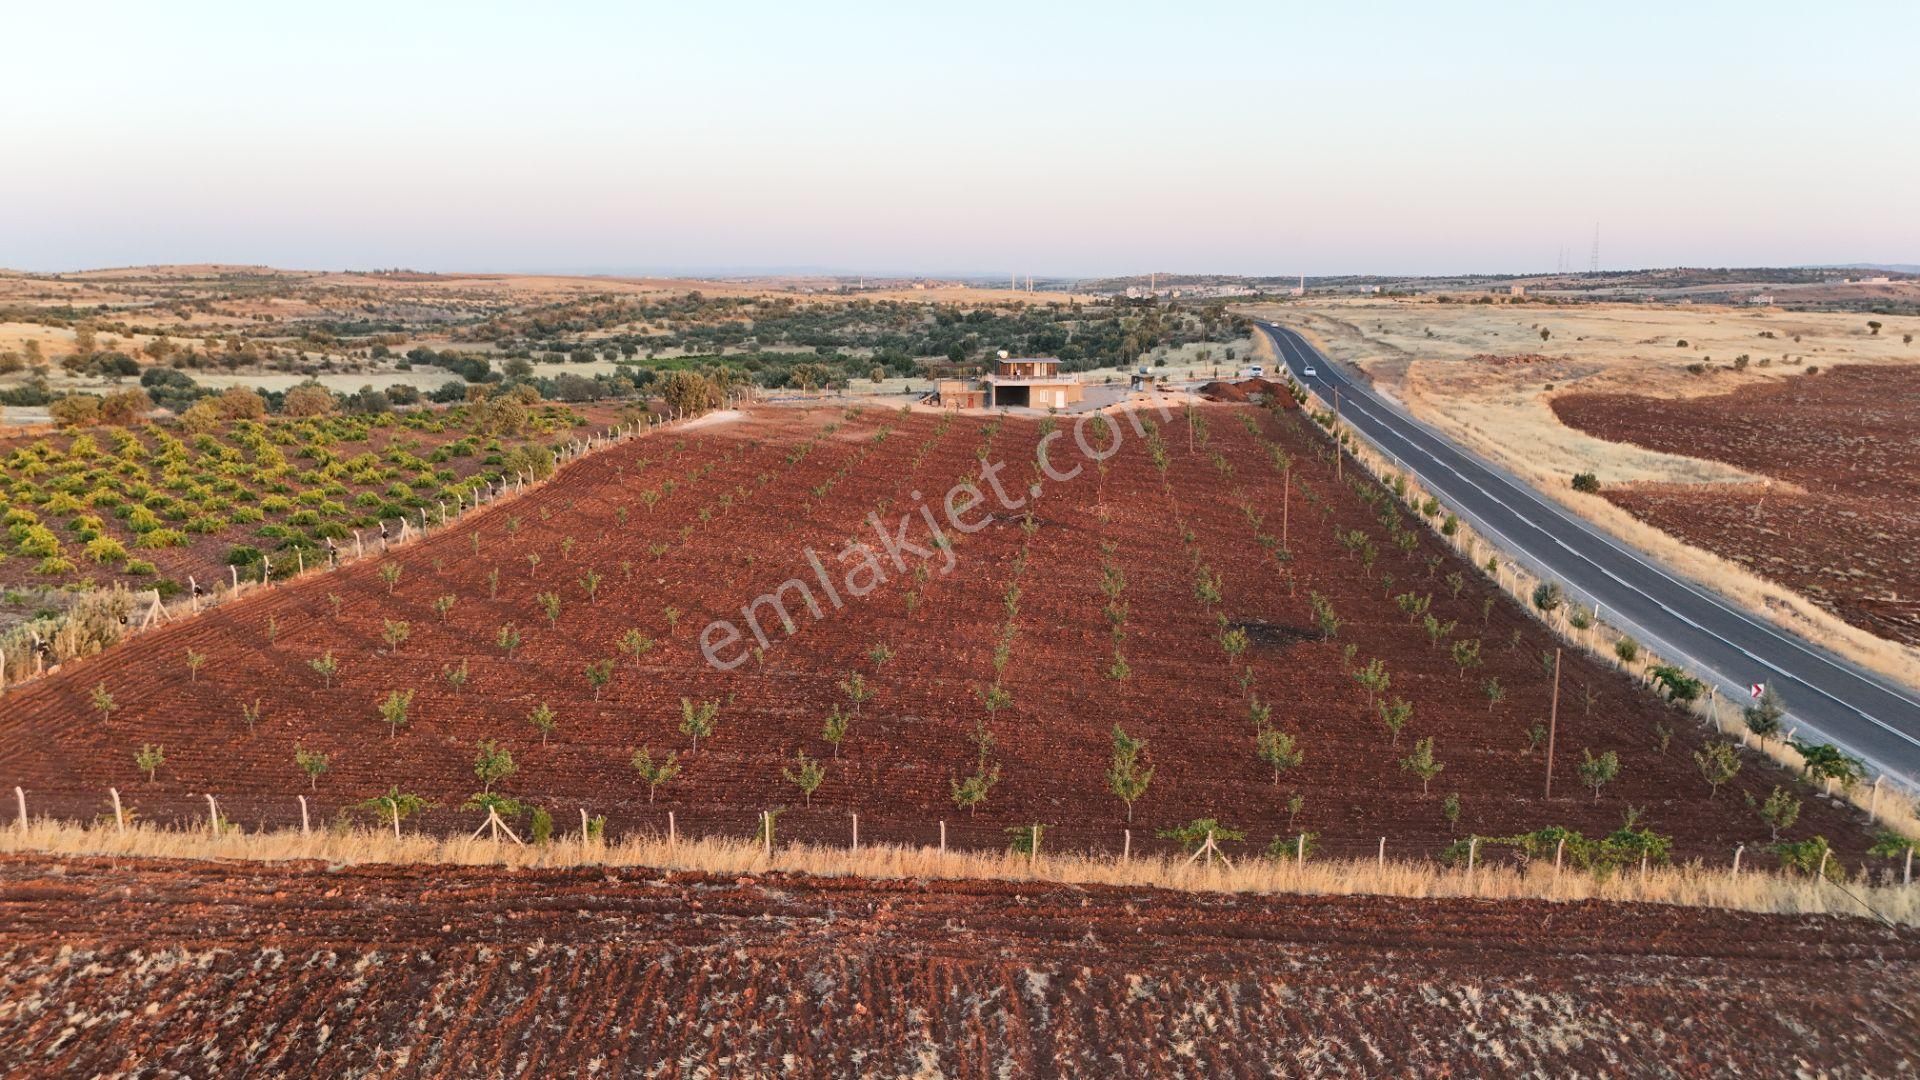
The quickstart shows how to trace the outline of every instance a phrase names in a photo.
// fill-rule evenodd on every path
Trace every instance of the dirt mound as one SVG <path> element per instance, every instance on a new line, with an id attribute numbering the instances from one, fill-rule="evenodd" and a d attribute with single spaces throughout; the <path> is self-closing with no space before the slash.
<path id="1" fill-rule="evenodd" d="M 1251 378 L 1235 382 L 1215 381 L 1204 384 L 1197 391 L 1200 396 L 1211 401 L 1243 403 L 1259 399 L 1279 402 L 1284 407 L 1290 407 L 1295 403 L 1283 384 L 1260 378 Z"/>
<path id="2" fill-rule="evenodd" d="M 307 1075 L 766 1075 L 795 1068 L 817 1075 L 1370 1075 L 1775 1074 L 1786 1061 L 1831 1075 L 1893 1075 L 1920 1054 L 1913 1017 L 1920 935 L 1853 918 L 1766 916 L 1655 905 L 1184 894 L 1149 889 L 983 881 L 883 883 L 777 874 L 740 878 L 643 870 L 218 864 L 13 856 L 0 861 L 0 949 L 10 973 L 0 991 L 0 1070 L 9 1075 L 206 1074 Z"/>

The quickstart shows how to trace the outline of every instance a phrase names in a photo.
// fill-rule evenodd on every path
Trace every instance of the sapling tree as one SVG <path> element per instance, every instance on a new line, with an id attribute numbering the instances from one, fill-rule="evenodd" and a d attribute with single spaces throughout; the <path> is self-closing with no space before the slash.
<path id="1" fill-rule="evenodd" d="M 188 648 L 185 654 L 185 660 L 190 672 L 190 682 L 197 682 L 197 673 L 207 660 L 207 656 Z"/>
<path id="2" fill-rule="evenodd" d="M 530 578 L 536 575 L 538 566 L 542 560 L 540 554 L 536 552 L 531 552 L 525 555 L 530 567 L 529 574 Z"/>
<path id="3" fill-rule="evenodd" d="M 320 657 L 309 662 L 311 668 L 323 677 L 323 684 L 330 689 L 332 677 L 338 672 L 338 663 L 330 649 Z"/>
<path id="4" fill-rule="evenodd" d="M 1454 792 L 1446 796 L 1442 805 L 1442 813 L 1449 826 L 1450 833 L 1455 830 L 1461 813 L 1461 803 L 1458 793 Z"/>
<path id="5" fill-rule="evenodd" d="M 317 779 L 328 770 L 330 758 L 328 754 L 297 747 L 294 754 L 296 766 L 309 777 L 310 790 L 317 790 Z"/>
<path id="6" fill-rule="evenodd" d="M 1772 841 L 1778 842 L 1782 830 L 1791 828 L 1797 821 L 1801 808 L 1801 802 L 1784 789 L 1775 786 L 1765 801 L 1756 805 L 1757 814 L 1770 826 Z M 1753 796 L 1747 795 L 1749 806 L 1756 806 Z"/>
<path id="7" fill-rule="evenodd" d="M 867 651 L 867 655 L 870 661 L 876 669 L 882 667 L 895 656 L 894 650 L 886 644 L 880 643 L 870 647 Z"/>
<path id="8" fill-rule="evenodd" d="M 620 650 L 628 655 L 637 666 L 640 659 L 654 648 L 655 641 L 637 628 L 630 628 L 622 634 L 617 644 Z"/>
<path id="9" fill-rule="evenodd" d="M 1764 687 L 1761 697 L 1742 711 L 1747 729 L 1764 741 L 1777 735 L 1786 711 L 1784 702 L 1779 694 L 1770 685 Z"/>
<path id="10" fill-rule="evenodd" d="M 1390 746 L 1397 747 L 1397 741 L 1401 731 L 1411 718 L 1414 706 L 1403 698 L 1397 698 L 1390 704 L 1384 701 L 1378 703 L 1377 708 L 1381 721 L 1390 733 Z"/>
<path id="11" fill-rule="evenodd" d="M 457 597 L 453 594 L 442 594 L 436 598 L 433 604 L 433 608 L 444 624 L 450 612 L 457 602 Z"/>
<path id="12" fill-rule="evenodd" d="M 1606 751 L 1596 757 L 1589 748 L 1583 748 L 1583 759 L 1576 767 L 1577 772 L 1584 784 L 1592 788 L 1594 792 L 1594 800 L 1597 804 L 1602 786 L 1614 780 L 1618 776 L 1620 765 L 1617 753 L 1611 750 Z"/>
<path id="13" fill-rule="evenodd" d="M 670 632 L 675 629 L 683 614 L 681 610 L 676 607 L 670 605 L 663 608 L 662 614 L 669 627 Z"/>
<path id="14" fill-rule="evenodd" d="M 1704 746 L 1693 755 L 1704 779 L 1710 785 L 1710 798 L 1717 798 L 1718 787 L 1734 778 L 1743 766 L 1733 744 L 1716 740 Z"/>
<path id="15" fill-rule="evenodd" d="M 597 591 L 602 581 L 602 576 L 595 570 L 589 569 L 579 581 L 579 585 L 588 596 L 590 603 L 597 600 Z"/>
<path id="16" fill-rule="evenodd" d="M 537 601 L 548 620 L 551 628 L 557 628 L 557 623 L 561 610 L 562 600 L 557 592 L 548 591 L 537 594 Z"/>
<path id="17" fill-rule="evenodd" d="M 668 783 L 678 775 L 681 769 L 675 753 L 669 752 L 657 761 L 652 755 L 649 747 L 643 746 L 635 751 L 631 759 L 631 766 L 648 788 L 649 804 L 653 803 L 658 786 Z"/>
<path id="18" fill-rule="evenodd" d="M 557 718 L 555 712 L 548 703 L 542 702 L 527 715 L 527 721 L 540 733 L 542 746 L 547 746 L 549 737 L 557 729 Z"/>
<path id="19" fill-rule="evenodd" d="M 1505 699 L 1506 693 L 1505 689 L 1501 684 L 1497 676 L 1493 676 L 1483 683 L 1483 693 L 1489 703 L 1489 713 L 1491 714 L 1496 706 Z"/>
<path id="20" fill-rule="evenodd" d="M 1528 743 L 1526 752 L 1529 756 L 1547 740 L 1549 733 L 1547 725 L 1536 721 L 1527 731 Z"/>
<path id="21" fill-rule="evenodd" d="M 483 792 L 491 793 L 494 785 L 511 777 L 519 769 L 510 750 L 500 746 L 494 740 L 486 740 L 477 744 L 474 762 L 474 775 L 483 783 Z"/>
<path id="22" fill-rule="evenodd" d="M 1391 680 L 1382 660 L 1374 658 L 1365 666 L 1354 672 L 1353 677 L 1368 693 L 1369 707 L 1375 705 L 1379 696 L 1389 688 Z"/>
<path id="23" fill-rule="evenodd" d="M 1142 757 L 1147 745 L 1146 740 L 1129 737 L 1117 723 L 1112 732 L 1112 752 L 1107 777 L 1109 790 L 1126 805 L 1128 823 L 1132 822 L 1134 802 L 1147 792 L 1155 767 L 1143 762 Z"/>
<path id="24" fill-rule="evenodd" d="M 116 706 L 115 698 L 108 690 L 105 682 L 98 682 L 90 693 L 90 703 L 95 710 L 101 714 L 103 721 L 110 721 L 111 713 Z"/>
<path id="25" fill-rule="evenodd" d="M 1295 827 L 1295 823 L 1298 815 L 1304 808 L 1305 798 L 1304 794 L 1296 792 L 1289 797 L 1286 805 L 1287 809 L 1290 829 Z"/>
<path id="26" fill-rule="evenodd" d="M 681 700 L 682 720 L 679 729 L 682 733 L 690 736 L 692 740 L 692 751 L 697 753 L 699 740 L 703 737 L 709 737 L 714 733 L 719 705 L 718 701 L 704 701 L 697 705 L 684 696 Z"/>
<path id="27" fill-rule="evenodd" d="M 1160 838 L 1174 841 L 1190 854 L 1199 850 L 1210 841 L 1216 843 L 1245 840 L 1245 832 L 1210 817 L 1196 819 L 1184 824 L 1161 830 L 1157 834 Z"/>
<path id="28" fill-rule="evenodd" d="M 467 659 L 463 658 L 458 667 L 443 664 L 443 675 L 449 685 L 457 689 L 465 687 L 471 678 Z"/>
<path id="29" fill-rule="evenodd" d="M 782 776 L 802 792 L 804 805 L 810 807 L 811 796 L 824 780 L 827 768 L 820 762 L 811 758 L 801 749 L 796 752 L 795 764 L 790 767 L 783 767 Z"/>
<path id="30" fill-rule="evenodd" d="M 1481 640 L 1476 638 L 1455 641 L 1451 650 L 1452 658 L 1463 681 L 1468 670 L 1481 665 Z"/>
<path id="31" fill-rule="evenodd" d="M 333 617 L 338 620 L 343 602 L 343 598 L 336 594 L 330 592 L 326 594 L 326 598 L 332 610 Z"/>
<path id="32" fill-rule="evenodd" d="M 974 773 L 966 778 L 950 780 L 953 801 L 958 808 L 965 809 L 971 815 L 975 814 L 978 805 L 986 801 L 992 788 L 1000 779 L 1000 769 L 997 763 L 989 764 L 983 761 L 978 764 Z"/>
<path id="33" fill-rule="evenodd" d="M 509 623 L 501 627 L 496 636 L 496 645 L 503 650 L 507 658 L 511 660 L 514 652 L 522 642 L 522 637 L 515 624 Z"/>
<path id="34" fill-rule="evenodd" d="M 1803 758 L 1803 769 L 1810 776 L 1838 782 L 1844 787 L 1850 787 L 1864 777 L 1864 766 L 1862 762 L 1846 754 L 1831 744 L 1814 744 L 1795 739 L 1788 742 Z"/>
<path id="35" fill-rule="evenodd" d="M 1430 781 L 1444 771 L 1445 766 L 1436 760 L 1434 753 L 1434 737 L 1426 737 L 1416 741 L 1410 755 L 1400 762 L 1402 769 L 1411 772 L 1422 780 L 1424 795 L 1428 793 Z"/>
<path id="36" fill-rule="evenodd" d="M 584 670 L 586 679 L 592 689 L 594 701 L 599 700 L 602 690 L 611 680 L 615 662 L 610 657 L 586 665 Z"/>
<path id="37" fill-rule="evenodd" d="M 1304 759 L 1304 752 L 1298 748 L 1292 735 L 1271 727 L 1260 730 L 1256 736 L 1256 751 L 1258 758 L 1272 770 L 1274 784 L 1278 784 L 1283 773 L 1298 766 Z"/>
<path id="38" fill-rule="evenodd" d="M 138 769 L 146 774 L 148 784 L 153 783 L 158 769 L 165 764 L 164 750 L 159 746 L 152 744 L 145 744 L 133 754 Z"/>
<path id="39" fill-rule="evenodd" d="M 856 672 L 835 684 L 846 697 L 855 715 L 860 713 L 862 705 L 873 697 L 873 691 L 866 685 L 863 674 Z"/>
<path id="40" fill-rule="evenodd" d="M 251 703 L 242 703 L 241 708 L 243 719 L 250 733 L 254 730 L 261 716 L 261 702 L 258 698 Z"/>
<path id="41" fill-rule="evenodd" d="M 410 689 L 405 691 L 390 690 L 384 699 L 378 701 L 378 709 L 382 717 L 390 725 L 390 739 L 396 737 L 398 728 L 409 724 L 408 711 L 414 696 L 414 691 Z"/>
<path id="42" fill-rule="evenodd" d="M 379 570 L 379 575 L 386 585 L 391 596 L 394 592 L 402 573 L 402 567 L 397 563 L 384 563 Z"/>
<path id="43" fill-rule="evenodd" d="M 850 714 L 843 712 L 838 704 L 832 707 L 823 724 L 822 738 L 832 746 L 834 759 L 838 759 L 841 745 L 849 730 L 851 719 Z"/>
<path id="44" fill-rule="evenodd" d="M 409 639 L 411 631 L 410 625 L 407 621 L 383 620 L 382 637 L 390 650 L 396 651 Z"/>
<path id="45" fill-rule="evenodd" d="M 1631 664 L 1638 660 L 1639 652 L 1639 644 L 1633 637 L 1623 635 L 1615 641 L 1613 648 L 1616 656 L 1622 664 Z"/>

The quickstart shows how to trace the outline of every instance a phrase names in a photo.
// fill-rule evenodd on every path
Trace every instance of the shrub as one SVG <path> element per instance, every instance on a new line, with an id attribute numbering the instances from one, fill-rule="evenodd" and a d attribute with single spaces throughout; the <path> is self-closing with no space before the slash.
<path id="1" fill-rule="evenodd" d="M 1412 753 L 1401 761 L 1401 767 L 1419 777 L 1423 784 L 1423 795 L 1428 794 L 1430 781 L 1444 771 L 1445 766 L 1435 759 L 1433 736 L 1418 740 L 1415 744 Z"/>
<path id="2" fill-rule="evenodd" d="M 133 754 L 138 769 L 146 774 L 148 783 L 153 783 L 158 769 L 164 765 L 165 759 L 163 748 L 152 744 L 145 744 Z"/>
<path id="3" fill-rule="evenodd" d="M 1109 790 L 1126 805 L 1128 822 L 1132 822 L 1134 801 L 1146 794 L 1154 772 L 1154 766 L 1143 764 L 1141 757 L 1146 748 L 1146 741 L 1129 737 L 1117 723 L 1112 732 L 1112 754 L 1107 775 Z"/>
<path id="4" fill-rule="evenodd" d="M 709 737 L 714 733 L 719 705 L 718 701 L 706 701 L 696 705 L 690 699 L 683 697 L 681 701 L 682 720 L 679 729 L 682 733 L 690 736 L 692 740 L 692 750 L 697 753 L 699 738 Z"/>
<path id="5" fill-rule="evenodd" d="M 1770 685 L 1763 688 L 1763 693 L 1757 702 L 1743 709 L 1743 719 L 1750 732 L 1764 740 L 1768 739 L 1778 734 L 1785 711 L 1784 701 Z"/>
<path id="6" fill-rule="evenodd" d="M 1563 595 L 1561 587 L 1557 582 L 1542 582 L 1534 588 L 1531 599 L 1535 607 L 1543 613 L 1551 613 L 1563 605 Z"/>
<path id="7" fill-rule="evenodd" d="M 1742 763 L 1733 744 L 1726 742 L 1711 742 L 1695 753 L 1694 758 L 1704 780 L 1710 785 L 1710 798 L 1717 798 L 1718 787 L 1731 780 L 1741 769 Z"/>
<path id="8" fill-rule="evenodd" d="M 1616 752 L 1609 750 L 1596 757 L 1592 753 L 1590 749 L 1583 749 L 1583 760 L 1577 767 L 1577 771 L 1583 782 L 1594 790 L 1594 802 L 1598 801 L 1601 788 L 1618 776 L 1620 765 Z"/>
<path id="9" fill-rule="evenodd" d="M 1621 662 L 1630 664 L 1636 661 L 1639 655 L 1639 646 L 1636 640 L 1629 636 L 1623 636 L 1614 643 L 1614 652 Z"/>

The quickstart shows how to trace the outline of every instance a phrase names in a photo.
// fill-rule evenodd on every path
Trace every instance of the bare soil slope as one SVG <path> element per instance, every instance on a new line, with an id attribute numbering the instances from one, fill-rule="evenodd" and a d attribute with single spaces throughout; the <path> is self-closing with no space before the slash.
<path id="1" fill-rule="evenodd" d="M 1395 901 L 1364 897 L 1267 899 L 1006 883 L 865 882 L 775 875 L 734 880 L 634 872 L 233 864 L 0 858 L 0 1070 L 19 1077 L 122 1073 L 380 1076 L 570 1075 L 1107 1076 L 1350 1075 L 1891 1075 L 1920 1055 L 1920 937 L 1853 918 L 1757 916 L 1641 905 Z"/>
<path id="2" fill-rule="evenodd" d="M 1593 435 L 1653 449 L 1717 460 L 1786 482 L 1776 487 L 1639 483 L 1607 489 L 1605 497 L 1650 523 L 1803 593 L 1847 621 L 1891 640 L 1920 645 L 1920 517 L 1912 509 L 1920 495 L 1920 367 L 1846 366 L 1796 380 L 1744 387 L 1732 393 L 1676 401 L 1628 394 L 1569 394 L 1552 400 L 1560 421 Z"/>

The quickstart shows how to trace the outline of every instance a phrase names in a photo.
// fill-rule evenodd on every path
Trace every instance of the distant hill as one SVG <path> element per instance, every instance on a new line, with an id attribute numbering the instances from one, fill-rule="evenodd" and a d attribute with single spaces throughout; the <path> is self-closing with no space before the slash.
<path id="1" fill-rule="evenodd" d="M 1920 264 L 1847 263 L 1849 264 L 1830 264 L 1808 267 L 1810 269 L 1845 270 L 1869 270 L 1913 274 L 1920 274 Z"/>

